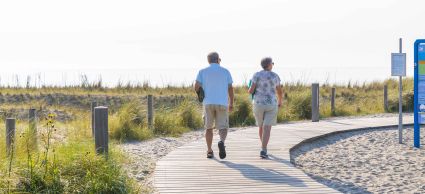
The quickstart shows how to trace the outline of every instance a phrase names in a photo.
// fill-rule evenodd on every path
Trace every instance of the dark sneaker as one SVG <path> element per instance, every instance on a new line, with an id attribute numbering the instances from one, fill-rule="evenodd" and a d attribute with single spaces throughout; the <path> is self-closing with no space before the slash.
<path id="1" fill-rule="evenodd" d="M 207 152 L 207 158 L 211 159 L 212 157 L 213 159 L 214 155 L 213 151 L 209 152 Z"/>
<path id="2" fill-rule="evenodd" d="M 265 151 L 261 151 L 260 153 L 260 157 L 263 159 L 269 158 L 268 157 L 268 156 L 266 152 Z"/>
<path id="3" fill-rule="evenodd" d="M 225 149 L 224 142 L 220 141 L 218 142 L 219 154 L 220 159 L 224 159 L 226 157 L 226 153 Z"/>

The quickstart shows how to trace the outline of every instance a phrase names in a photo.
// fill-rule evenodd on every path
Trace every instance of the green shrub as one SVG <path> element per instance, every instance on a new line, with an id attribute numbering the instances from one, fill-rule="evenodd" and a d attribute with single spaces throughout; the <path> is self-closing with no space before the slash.
<path id="1" fill-rule="evenodd" d="M 154 133 L 158 135 L 167 135 L 176 136 L 181 134 L 189 130 L 190 129 L 181 126 L 179 122 L 179 119 L 176 119 L 176 115 L 171 113 L 167 111 L 168 112 L 161 112 L 157 114 L 156 114 L 154 122 Z"/>
<path id="2" fill-rule="evenodd" d="M 64 183 L 60 178 L 58 173 L 59 169 L 57 168 L 49 168 L 51 172 L 48 173 L 51 174 L 56 174 L 56 176 L 47 176 L 43 175 L 43 174 L 39 168 L 35 168 L 32 172 L 28 171 L 27 169 L 22 171 L 22 172 L 21 176 L 26 178 L 21 178 L 17 186 L 18 191 L 23 191 L 31 193 L 63 193 L 65 188 L 65 184 Z"/>
<path id="3" fill-rule="evenodd" d="M 299 92 L 301 93 L 296 93 L 288 95 L 288 100 L 290 104 L 290 112 L 294 120 L 295 119 L 310 119 L 311 117 L 311 94 L 308 92 Z"/>
<path id="4" fill-rule="evenodd" d="M 252 103 L 249 101 L 247 96 L 236 96 L 235 101 L 234 109 L 231 113 L 230 111 L 229 120 L 229 124 L 231 127 L 242 126 L 254 125 L 255 123 L 255 119 L 252 112 Z"/>
<path id="5" fill-rule="evenodd" d="M 409 112 L 413 112 L 414 108 L 414 96 L 413 92 L 408 92 L 403 95 L 403 102 L 402 106 L 403 111 Z"/>
<path id="6" fill-rule="evenodd" d="M 146 113 L 139 102 L 133 101 L 122 106 L 117 113 L 110 118 L 109 126 L 110 130 L 110 134 L 112 138 L 120 141 L 143 140 L 150 138 L 153 135 L 151 130 L 148 129 L 145 113 Z"/>
<path id="7" fill-rule="evenodd" d="M 103 157 L 92 154 L 81 154 L 76 156 L 75 160 L 67 162 L 62 168 L 62 173 L 64 177 L 68 180 L 69 185 L 67 188 L 67 193 L 122 193 L 122 194 L 131 192 L 131 188 L 130 181 L 122 171 L 120 166 L 117 162 L 113 157 L 109 156 L 108 161 Z"/>
<path id="8" fill-rule="evenodd" d="M 402 108 L 403 112 L 412 112 L 414 107 L 414 97 L 413 92 L 410 92 L 403 94 Z M 390 96 L 388 100 L 388 111 L 391 112 L 398 112 L 399 108 L 399 104 L 398 95 L 396 96 Z"/>
<path id="9" fill-rule="evenodd" d="M 200 111 L 198 111 L 198 109 L 197 105 L 192 102 L 186 101 L 185 101 L 178 107 L 179 111 L 178 112 L 180 120 L 179 122 L 180 126 L 185 127 L 191 129 L 197 129 L 202 128 L 203 124 L 203 122 Z"/>
<path id="10" fill-rule="evenodd" d="M 16 132 L 21 135 L 16 137 L 17 147 L 14 163 L 10 165 L 12 177 L 6 181 L 0 181 L 0 188 L 10 188 L 0 192 L 39 193 L 135 193 L 135 186 L 133 182 L 122 169 L 120 163 L 124 163 L 124 158 L 116 148 L 114 144 L 110 142 L 109 149 L 109 154 L 107 158 L 104 156 L 93 153 L 94 143 L 92 138 L 83 138 L 73 140 L 69 139 L 65 142 L 53 138 L 57 132 L 54 117 L 49 115 L 44 124 L 45 129 L 40 129 L 39 149 L 32 149 L 30 138 L 26 130 Z M 6 162 L 0 158 L 0 175 L 4 175 L 4 166 Z M 17 130 L 21 129 L 23 124 L 18 123 Z"/>

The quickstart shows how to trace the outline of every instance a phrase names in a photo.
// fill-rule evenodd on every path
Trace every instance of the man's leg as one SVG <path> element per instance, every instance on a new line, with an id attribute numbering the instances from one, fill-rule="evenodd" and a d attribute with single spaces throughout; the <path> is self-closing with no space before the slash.
<path id="1" fill-rule="evenodd" d="M 213 131 L 214 117 L 215 115 L 213 110 L 211 106 L 209 105 L 204 105 L 204 128 L 206 129 L 205 134 L 205 138 L 207 146 L 207 157 L 210 158 L 212 157 L 212 151 Z"/>
<path id="2" fill-rule="evenodd" d="M 226 129 L 220 129 L 219 131 L 220 141 L 225 142 L 227 135 L 228 131 L 227 127 Z"/>
<path id="3" fill-rule="evenodd" d="M 228 110 L 226 106 L 223 106 L 219 105 L 221 106 L 216 106 L 216 128 L 220 130 L 219 131 L 220 140 L 218 143 L 219 153 L 220 159 L 224 159 L 226 156 L 225 146 L 224 143 L 226 139 L 229 125 L 228 120 Z"/>
<path id="4" fill-rule="evenodd" d="M 213 151 L 212 148 L 213 134 L 213 130 L 212 128 L 210 129 L 206 129 L 205 136 L 208 150 L 206 151 L 211 152 Z"/>
<path id="5" fill-rule="evenodd" d="M 224 143 L 226 139 L 227 135 L 227 131 L 229 130 L 226 129 L 220 129 L 219 131 L 220 141 L 218 143 L 219 153 L 220 159 L 224 159 L 226 156 L 226 152 Z"/>

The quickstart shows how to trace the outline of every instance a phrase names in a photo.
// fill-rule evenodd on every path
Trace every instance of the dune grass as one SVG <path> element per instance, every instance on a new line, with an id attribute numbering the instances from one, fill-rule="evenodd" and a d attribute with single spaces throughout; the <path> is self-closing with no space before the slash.
<path id="1" fill-rule="evenodd" d="M 5 151 L 5 144 L 3 140 L 0 146 L 0 176 L 0 193 L 15 193 L 19 192 L 34 193 L 136 193 L 138 189 L 134 184 L 133 180 L 129 179 L 123 170 L 121 166 L 127 162 L 124 155 L 117 149 L 114 142 L 111 143 L 107 160 L 104 156 L 93 153 L 94 147 L 92 138 L 82 133 L 79 135 L 71 129 L 62 127 L 73 125 L 72 123 L 64 124 L 59 124 L 54 121 L 53 117 L 41 120 L 38 126 L 38 138 L 29 135 L 28 127 L 28 123 L 18 121 L 16 129 L 16 135 L 15 144 L 12 146 L 13 150 L 9 156 Z M 0 138 L 4 140 L 5 129 L 3 125 L 0 128 Z M 88 130 L 88 127 L 81 128 L 77 124 L 77 127 L 81 133 L 83 129 Z"/>
<path id="2" fill-rule="evenodd" d="M 128 157 L 118 149 L 116 145 L 128 141 L 139 141 L 161 136 L 178 136 L 188 131 L 202 128 L 202 106 L 196 99 L 195 94 L 190 86 L 178 87 L 152 88 L 148 84 L 136 86 L 129 85 L 112 88 L 107 88 L 99 84 L 79 86 L 65 87 L 20 88 L 0 87 L 1 113 L 0 118 L 3 122 L 6 117 L 18 117 L 16 141 L 13 157 L 7 156 L 5 150 L 5 133 L 4 124 L 0 126 L 0 176 L 5 178 L 0 179 L 0 192 L 5 193 L 19 192 L 40 193 L 137 193 L 143 191 L 126 174 L 122 166 L 129 162 Z M 389 112 L 398 112 L 398 82 L 394 80 L 387 80 L 383 82 L 375 82 L 359 84 L 335 85 L 323 84 L 320 88 L 320 117 L 365 115 L 385 112 L 383 105 L 383 86 L 388 85 Z M 285 94 L 284 103 L 278 114 L 278 122 L 284 122 L 311 118 L 311 92 L 310 85 L 295 82 L 282 84 Z M 109 106 L 109 119 L 110 151 L 108 159 L 93 153 L 94 148 L 91 129 L 89 104 L 95 97 L 102 100 L 101 105 Z M 229 114 L 230 127 L 251 126 L 256 123 L 252 113 L 252 105 L 250 101 L 246 86 L 235 86 L 235 110 Z M 32 143 L 34 139 L 28 137 L 28 124 L 26 120 L 26 112 L 21 113 L 31 107 L 39 109 L 39 116 L 45 117 L 49 111 L 57 113 L 58 118 L 54 123 L 54 127 L 49 128 L 48 120 L 40 119 L 38 129 L 38 140 L 36 144 Z M 405 78 L 403 85 L 403 111 L 413 111 L 413 79 Z M 154 124 L 148 127 L 145 95 L 153 94 L 155 98 Z M 332 86 L 336 88 L 336 110 L 332 114 L 330 106 L 330 94 Z M 61 94 L 62 101 L 52 99 L 56 94 Z M 45 147 L 50 138 L 49 149 Z"/>

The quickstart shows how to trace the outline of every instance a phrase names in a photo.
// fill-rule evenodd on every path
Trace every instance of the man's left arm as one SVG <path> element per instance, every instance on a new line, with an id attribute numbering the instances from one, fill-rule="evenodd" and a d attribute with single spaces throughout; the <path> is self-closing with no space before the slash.
<path id="1" fill-rule="evenodd" d="M 229 102 L 229 111 L 232 111 L 233 109 L 234 93 L 233 87 L 232 84 L 229 84 L 228 86 Z"/>
<path id="2" fill-rule="evenodd" d="M 233 85 L 232 87 L 233 80 L 231 75 L 229 71 L 228 73 L 228 87 L 229 103 L 229 111 L 232 111 L 233 109 L 234 94 Z"/>

